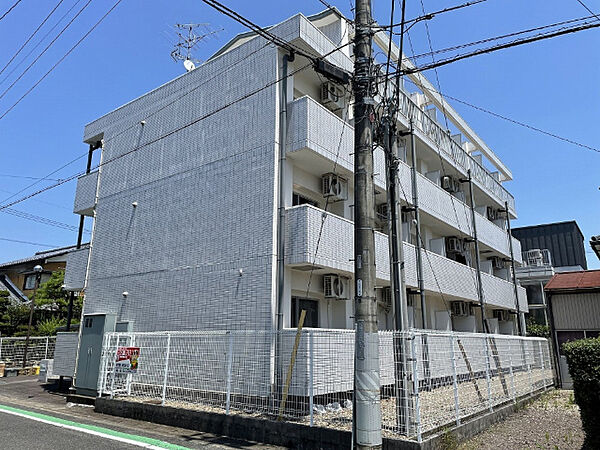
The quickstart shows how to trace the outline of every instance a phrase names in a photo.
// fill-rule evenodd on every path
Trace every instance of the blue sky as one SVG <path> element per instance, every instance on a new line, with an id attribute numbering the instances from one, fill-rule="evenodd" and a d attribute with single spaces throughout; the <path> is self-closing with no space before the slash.
<path id="1" fill-rule="evenodd" d="M 125 0 L 70 56 L 0 122 L 0 202 L 35 181 L 4 175 L 40 177 L 87 152 L 81 136 L 86 123 L 181 74 L 184 69 L 170 59 L 172 25 L 178 22 L 207 22 L 224 32 L 200 45 L 195 56 L 206 58 L 245 28 L 196 0 L 172 2 Z M 468 59 L 437 69 L 442 92 L 504 115 L 594 147 L 600 147 L 599 105 L 600 53 L 600 29 L 595 29 Z M 586 238 L 600 233 L 598 210 L 600 195 L 600 153 L 592 152 L 506 122 L 450 101 L 512 171 L 515 180 L 505 184 L 515 197 L 519 217 L 513 227 L 576 219 Z M 489 0 L 484 3 L 435 17 L 428 23 L 433 48 L 436 49 L 590 14 L 576 0 L 542 1 Z M 42 76 L 113 4 L 113 0 L 93 0 L 80 16 L 18 83 L 0 101 L 0 115 Z M 0 69 L 59 0 L 24 0 L 0 22 Z M 307 15 L 325 9 L 318 0 L 305 0 L 301 2 L 224 0 L 227 5 L 260 25 L 277 23 L 299 11 Z M 55 246 L 75 244 L 77 233 L 0 213 L 0 237 Z M 75 185 L 73 181 L 17 205 L 13 208 L 76 226 L 79 218 L 71 213 Z M 0 262 L 23 257 L 47 247 L 0 240 Z M 422 22 L 411 29 L 410 36 L 416 54 L 429 51 L 425 26 Z M 33 46 L 77 0 L 64 0 L 53 17 L 32 41 Z M 373 1 L 374 17 L 381 23 L 389 23 L 390 1 Z M 48 42 L 49 38 L 0 86 L 0 95 Z M 85 157 L 55 174 L 52 178 L 65 178 L 84 169 Z M 434 11 L 461 2 L 423 0 L 424 11 Z M 422 15 L 421 2 L 409 1 L 406 18 Z M 351 15 L 350 0 L 330 1 L 347 15 Z M 600 268 L 598 259 L 587 246 L 589 268 Z M 1 0 L 0 12 L 4 12 L 14 0 Z M 588 6 L 600 14 L 600 4 L 587 0 Z M 27 194 L 50 183 L 44 181 L 26 190 Z M 70 16 L 88 1 L 80 0 Z M 434 71 L 425 74 L 436 84 Z M 12 68 L 0 74 L 0 82 Z M 31 45 L 15 61 L 20 61 Z"/>

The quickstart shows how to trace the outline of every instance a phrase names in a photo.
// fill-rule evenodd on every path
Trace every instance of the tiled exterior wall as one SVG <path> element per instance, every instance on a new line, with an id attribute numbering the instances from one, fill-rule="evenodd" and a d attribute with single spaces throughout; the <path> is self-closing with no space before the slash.
<path id="1" fill-rule="evenodd" d="M 276 85 L 271 86 L 233 105 L 228 104 L 266 85 L 277 77 L 277 50 L 256 39 L 215 59 L 88 125 L 85 134 L 87 139 L 103 134 L 104 142 L 96 218 L 86 290 L 85 313 L 116 313 L 119 320 L 131 320 L 135 331 L 173 330 L 271 328 L 271 292 L 276 146 Z"/>

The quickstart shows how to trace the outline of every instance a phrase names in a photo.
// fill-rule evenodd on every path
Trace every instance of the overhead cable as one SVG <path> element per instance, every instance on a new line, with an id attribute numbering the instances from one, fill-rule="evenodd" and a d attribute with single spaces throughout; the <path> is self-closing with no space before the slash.
<path id="1" fill-rule="evenodd" d="M 6 111 L 0 115 L 0 120 L 3 118 L 16 106 L 32 91 L 55 69 L 58 65 L 64 61 L 69 54 L 89 36 L 95 29 L 123 0 L 118 0 L 85 34 L 81 37 L 77 43 L 70 48 L 47 72 L 28 90 L 10 107 Z"/>
<path id="2" fill-rule="evenodd" d="M 33 32 L 20 47 L 14 55 L 10 59 L 0 71 L 1 75 L 12 62 L 20 53 L 23 49 L 31 40 L 37 33 L 41 28 L 54 13 L 61 4 L 62 4 L 64 0 L 59 0 L 59 1 L 38 26 Z"/>

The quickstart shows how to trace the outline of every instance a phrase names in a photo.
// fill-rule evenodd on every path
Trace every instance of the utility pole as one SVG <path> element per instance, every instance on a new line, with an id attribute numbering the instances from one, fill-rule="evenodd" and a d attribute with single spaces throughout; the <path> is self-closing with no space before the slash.
<path id="1" fill-rule="evenodd" d="M 354 181 L 355 233 L 354 239 L 355 259 L 355 338 L 353 432 L 354 447 L 358 449 L 382 448 L 381 424 L 379 362 L 379 341 L 377 319 L 377 302 L 375 294 L 375 283 L 376 279 L 375 264 L 374 223 L 373 142 L 374 101 L 371 97 L 372 77 L 372 21 L 370 0 L 356 0 L 354 52 L 355 58 L 353 87 L 355 98 L 354 114 L 355 118 Z"/>
<path id="2" fill-rule="evenodd" d="M 523 327 L 521 321 L 521 316 L 519 300 L 517 282 L 515 266 L 514 259 L 514 255 L 511 230 L 510 215 L 508 207 L 508 202 L 505 202 L 505 207 L 503 211 L 506 215 L 507 225 L 507 231 L 509 243 L 510 252 L 511 260 L 511 269 L 513 281 L 517 319 L 518 332 L 520 336 L 524 336 L 524 332 Z"/>
<path id="3" fill-rule="evenodd" d="M 39 264 L 34 267 L 35 279 L 34 291 L 30 301 L 30 310 L 29 319 L 25 344 L 23 358 L 22 367 L 25 368 L 27 364 L 27 358 L 33 318 L 34 313 L 35 301 L 40 282 L 43 269 Z"/>

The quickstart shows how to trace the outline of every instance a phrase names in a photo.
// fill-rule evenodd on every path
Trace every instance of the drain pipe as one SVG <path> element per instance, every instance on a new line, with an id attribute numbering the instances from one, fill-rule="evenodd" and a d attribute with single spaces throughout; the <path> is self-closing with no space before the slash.
<path id="1" fill-rule="evenodd" d="M 278 284 L 276 311 L 276 326 L 277 334 L 275 347 L 276 392 L 281 395 L 282 389 L 282 369 L 279 364 L 281 349 L 281 332 L 283 328 L 283 305 L 285 273 L 285 192 L 284 183 L 286 159 L 287 129 L 287 112 L 288 100 L 287 93 L 288 85 L 287 81 L 288 75 L 288 62 L 294 61 L 294 54 L 283 54 L 283 61 L 281 79 L 280 104 L 279 131 L 279 160 L 278 177 L 279 191 L 277 229 L 277 286 Z"/>

